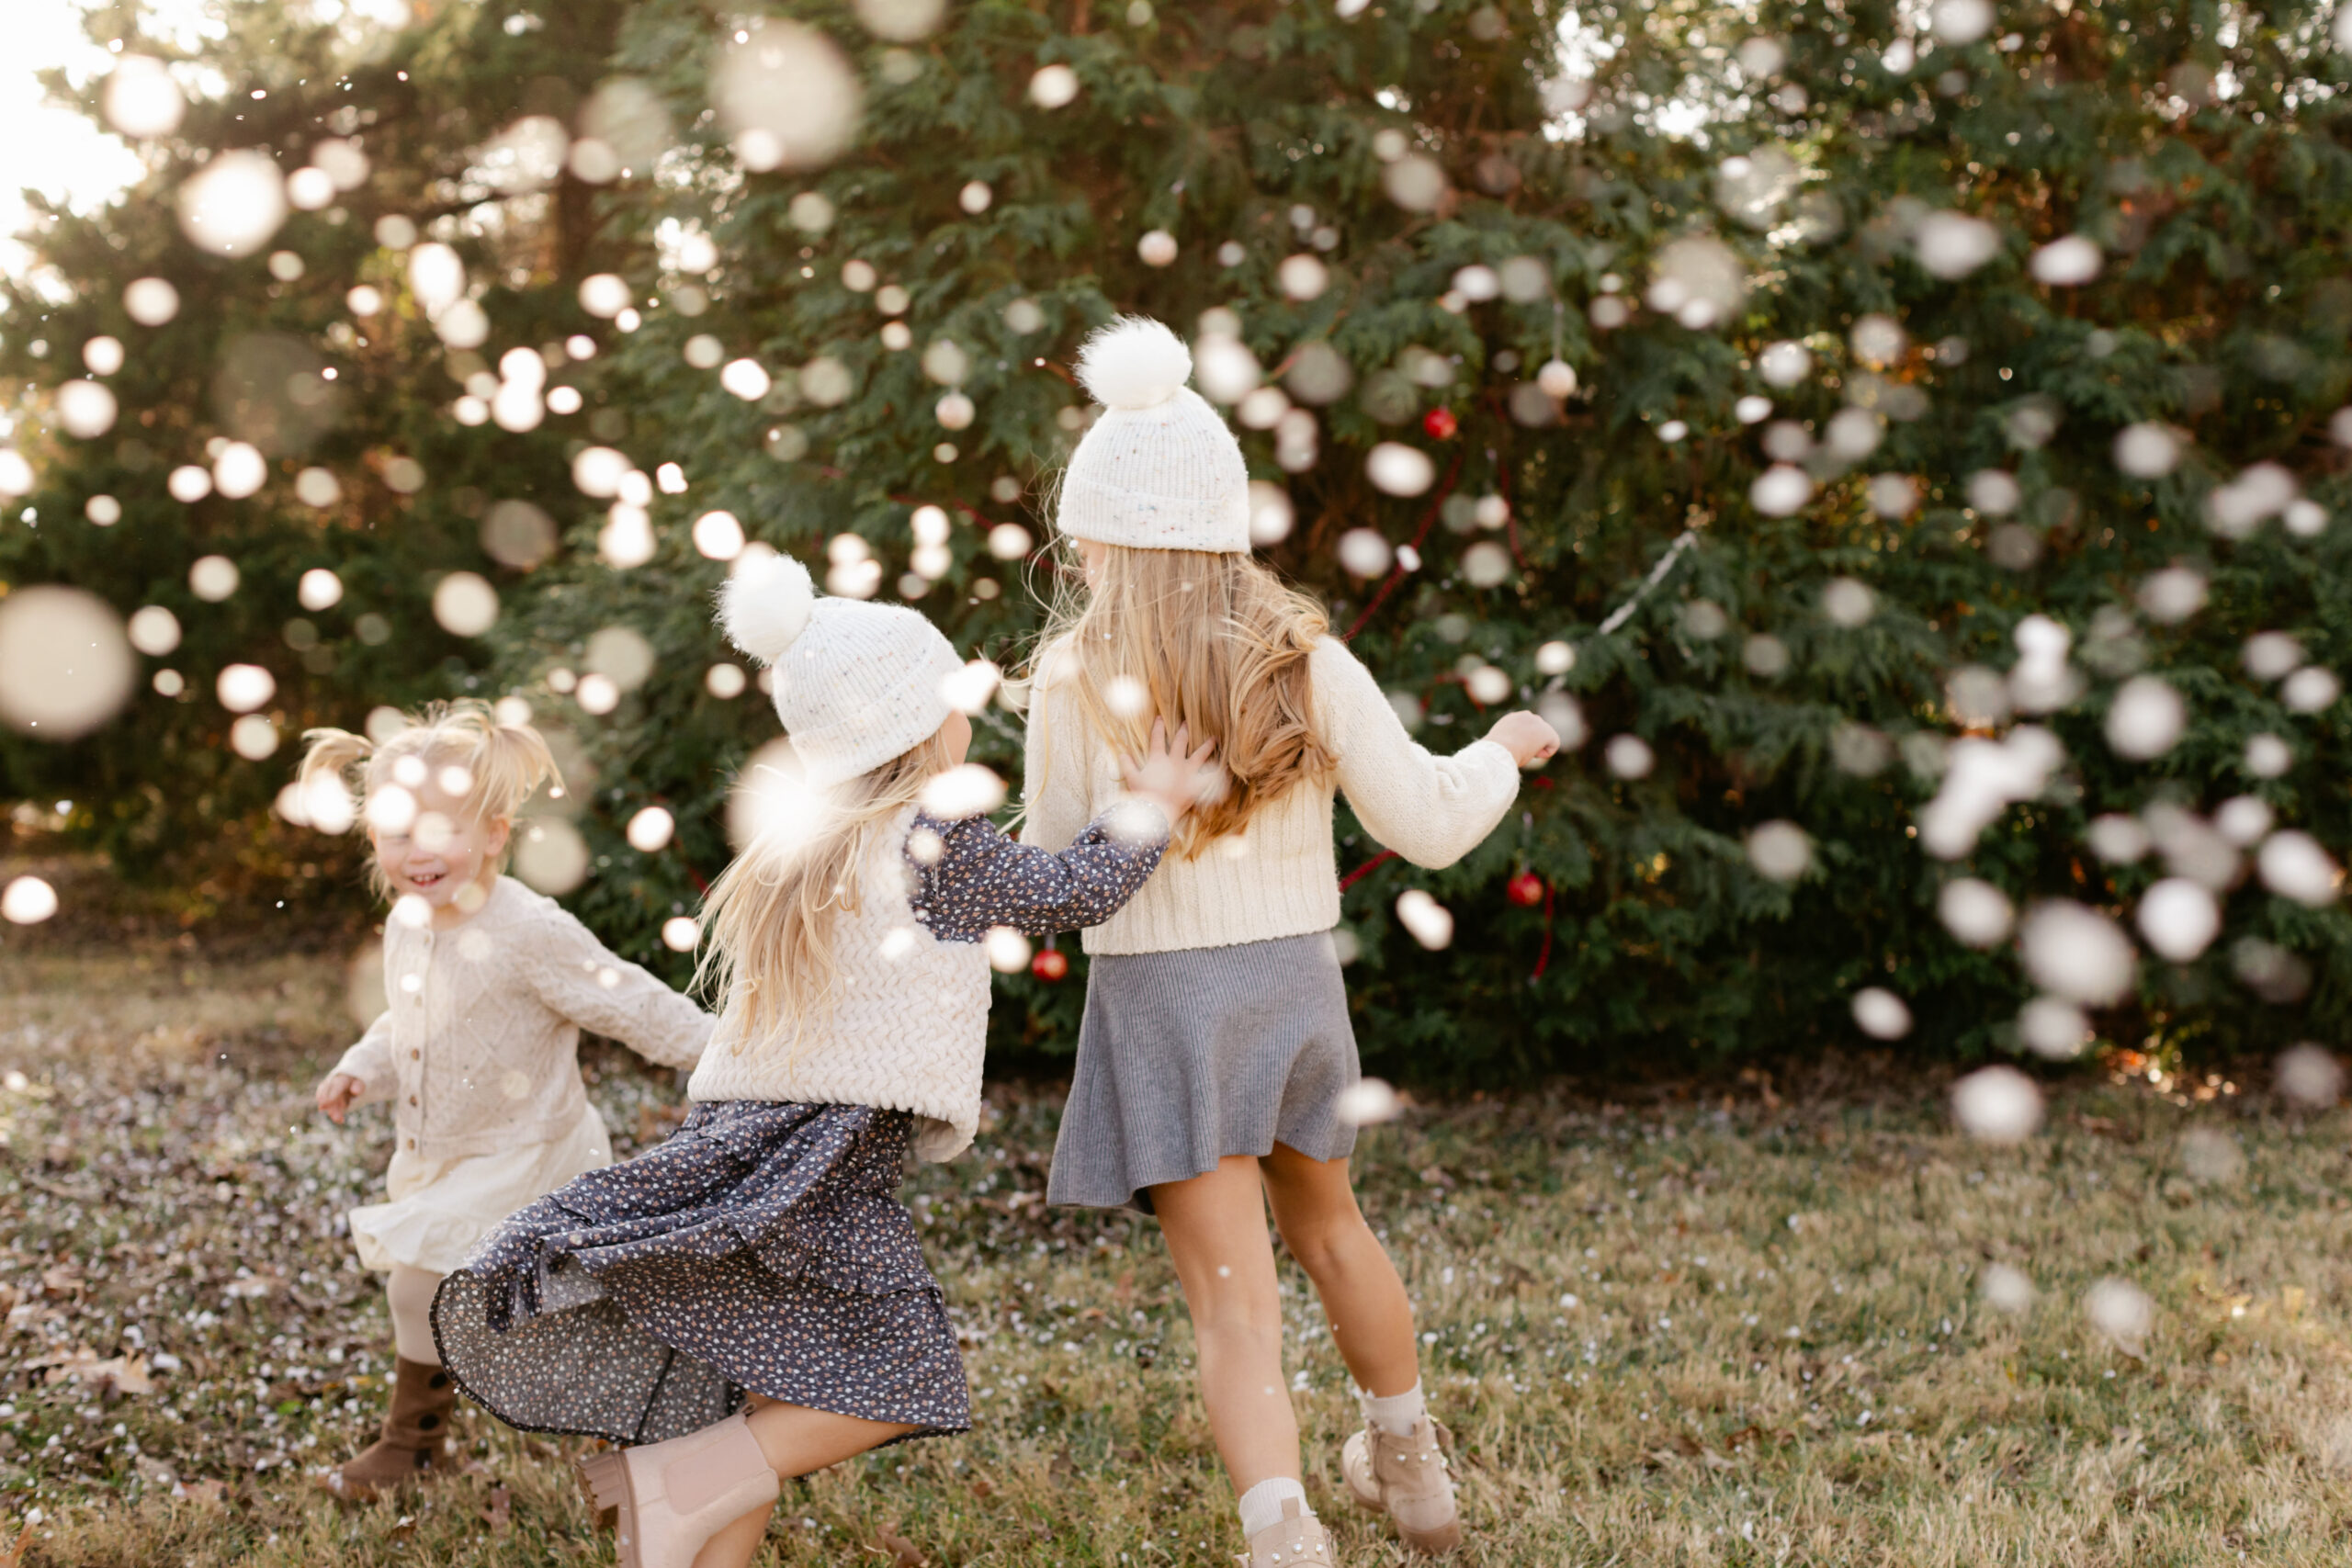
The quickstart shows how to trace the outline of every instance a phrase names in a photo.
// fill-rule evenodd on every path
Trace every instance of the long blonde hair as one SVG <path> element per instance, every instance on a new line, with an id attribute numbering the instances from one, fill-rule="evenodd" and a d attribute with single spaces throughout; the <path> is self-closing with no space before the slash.
<path id="1" fill-rule="evenodd" d="M 315 826 L 334 827 L 329 815 L 361 818 L 369 797 L 388 787 L 405 787 L 396 778 L 402 760 L 413 758 L 442 783 L 450 768 L 465 773 L 466 789 L 444 791 L 460 796 L 466 816 L 478 821 L 511 821 L 544 783 L 560 776 L 546 739 L 526 723 L 503 723 L 488 703 L 469 698 L 433 703 L 402 716 L 403 728 L 380 742 L 335 728 L 307 729 L 297 783 Z M 371 864 L 370 881 L 379 897 L 389 897 L 390 886 L 379 864 Z M 495 863 L 503 873 L 512 848 L 512 839 Z"/>
<path id="2" fill-rule="evenodd" d="M 1095 738 L 1133 756 L 1143 753 L 1153 720 L 1189 730 L 1193 745 L 1215 740 L 1225 787 L 1189 813 L 1175 837 L 1179 858 L 1192 858 L 1220 837 L 1242 832 L 1254 816 L 1297 786 L 1328 779 L 1337 761 L 1314 728 L 1308 658 L 1329 626 L 1324 609 L 1246 554 L 1111 547 L 1107 548 L 1091 588 L 1076 570 L 1066 572 L 1030 675 L 1042 684 L 1070 683 Z"/>
<path id="3" fill-rule="evenodd" d="M 917 802 L 926 784 L 954 764 L 944 730 L 891 761 L 836 787 L 819 809 L 824 814 L 812 831 L 757 836 L 712 884 L 701 908 L 706 943 L 694 983 L 707 997 L 725 999 L 719 1032 L 737 1052 L 788 1031 L 796 1047 L 822 1002 L 830 1010 L 841 967 L 833 938 L 839 915 L 861 908 L 861 878 L 883 835 L 904 808 Z"/>

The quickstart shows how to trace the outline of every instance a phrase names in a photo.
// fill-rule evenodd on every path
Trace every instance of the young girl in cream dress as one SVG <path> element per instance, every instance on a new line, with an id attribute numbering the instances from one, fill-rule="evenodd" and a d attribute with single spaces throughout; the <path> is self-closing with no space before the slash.
<path id="1" fill-rule="evenodd" d="M 350 1232 L 361 1263 L 385 1276 L 396 1348 L 390 1406 L 378 1440 L 323 1478 L 331 1491 L 354 1499 L 446 1472 L 447 1431 L 456 1395 L 435 1343 L 428 1313 L 439 1284 L 506 1215 L 612 1158 L 606 1129 L 583 1090 L 575 1053 L 582 1028 L 619 1040 L 662 1066 L 691 1067 L 698 1061 L 713 1021 L 641 968 L 615 955 L 560 906 L 502 874 L 517 811 L 556 771 L 545 739 L 526 725 L 500 723 L 486 704 L 469 701 L 429 706 L 382 744 L 334 728 L 310 731 L 300 776 L 306 797 L 330 807 L 317 817 L 356 813 L 372 840 L 376 884 L 393 902 L 383 937 L 387 1007 L 317 1089 L 317 1105 L 338 1124 L 354 1105 L 390 1103 L 396 1134 L 384 1201 L 350 1211 Z"/>

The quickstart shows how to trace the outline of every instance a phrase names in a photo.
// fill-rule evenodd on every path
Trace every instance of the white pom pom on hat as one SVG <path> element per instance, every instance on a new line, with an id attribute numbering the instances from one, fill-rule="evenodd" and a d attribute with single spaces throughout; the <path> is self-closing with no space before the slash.
<path id="1" fill-rule="evenodd" d="M 773 554 L 744 561 L 721 589 L 718 619 L 729 640 L 742 652 L 770 666 L 777 662 L 808 626 L 815 604 L 815 589 L 807 567 L 787 555 Z"/>
<path id="2" fill-rule="evenodd" d="M 1073 452 L 1061 489 L 1057 521 L 1066 536 L 1124 547 L 1247 554 L 1250 548 L 1248 466 L 1234 434 L 1213 405 L 1185 385 L 1193 367 L 1189 349 L 1171 329 L 1148 318 L 1125 316 L 1095 332 L 1080 348 L 1077 378 L 1103 407 Z"/>
<path id="3" fill-rule="evenodd" d="M 1189 349 L 1168 326 L 1148 317 L 1122 317 L 1093 332 L 1080 349 L 1077 378 L 1096 400 L 1111 410 L 1138 410 L 1155 407 L 1170 400 L 1188 381 L 1193 367 Z"/>

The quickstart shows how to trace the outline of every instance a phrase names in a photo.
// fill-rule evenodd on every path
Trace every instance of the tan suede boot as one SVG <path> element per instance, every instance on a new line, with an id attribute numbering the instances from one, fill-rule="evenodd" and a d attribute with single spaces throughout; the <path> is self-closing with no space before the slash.
<path id="1" fill-rule="evenodd" d="M 1424 1414 L 1408 1437 L 1398 1437 L 1370 1426 L 1349 1438 L 1342 1451 L 1342 1469 L 1352 1495 L 1361 1506 L 1390 1515 L 1404 1543 L 1413 1550 L 1432 1554 L 1450 1551 L 1460 1544 L 1461 1532 L 1453 1490 L 1441 1440 L 1450 1446 L 1453 1435 Z"/>
<path id="2" fill-rule="evenodd" d="M 1250 1536 L 1247 1568 L 1337 1568 L 1333 1549 L 1320 1522 L 1311 1514 L 1304 1513 L 1296 1498 L 1285 1498 L 1281 1521 Z"/>
<path id="3" fill-rule="evenodd" d="M 752 1509 L 776 1501 L 781 1484 L 741 1414 L 690 1434 L 663 1442 L 585 1457 L 577 1463 L 581 1483 L 592 1510 L 615 1509 L 618 1568 L 690 1568 L 700 1549 L 719 1530 Z"/>
<path id="4" fill-rule="evenodd" d="M 439 1367 L 396 1358 L 395 1381 L 379 1439 L 322 1479 L 327 1491 L 351 1501 L 366 1501 L 401 1484 L 438 1479 L 453 1468 L 447 1461 L 447 1439 L 457 1394 L 448 1374 Z"/>

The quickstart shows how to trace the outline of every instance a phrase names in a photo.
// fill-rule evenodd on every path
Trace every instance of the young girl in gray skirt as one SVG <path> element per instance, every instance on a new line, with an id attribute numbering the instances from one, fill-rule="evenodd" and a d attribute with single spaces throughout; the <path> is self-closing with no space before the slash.
<path id="1" fill-rule="evenodd" d="M 1441 868 L 1468 852 L 1496 826 L 1515 798 L 1520 769 L 1553 755 L 1558 738 L 1533 714 L 1512 713 L 1453 758 L 1436 758 L 1411 740 L 1373 676 L 1327 630 L 1324 614 L 1251 559 L 1247 468 L 1236 440 L 1215 410 L 1189 389 L 1190 354 L 1163 325 L 1133 318 L 1103 329 L 1080 354 L 1080 378 L 1105 409 L 1075 452 L 1061 488 L 1057 525 L 1076 543 L 1083 587 L 1067 594 L 1035 663 L 1027 740 L 1025 840 L 1046 848 L 1071 843 L 1118 788 L 1118 761 L 1155 712 L 1219 746 L 1222 787 L 1195 809 L 1149 886 L 1082 939 L 1091 962 L 1077 1066 L 1048 1182 L 1051 1201 L 1155 1213 L 1194 1321 L 1202 1395 L 1234 1486 L 1254 1568 L 1329 1568 L 1332 1549 L 1302 1488 L 1298 1433 L 1281 1366 L 1282 1316 L 1265 1208 L 1314 1283 L 1363 1402 L 1366 1427 L 1345 1444 L 1341 1470 L 1357 1502 L 1387 1514 L 1408 1546 L 1442 1552 L 1461 1539 L 1452 1487 L 1419 1386 L 1411 1307 L 1394 1266 L 1359 1213 L 1348 1170 L 1354 1132 L 1336 1108 L 1359 1069 L 1332 931 L 1340 912 L 1331 814 L 1337 789 L 1370 833 L 1416 864 Z"/>
<path id="2" fill-rule="evenodd" d="M 967 1385 L 940 1291 L 921 1256 L 913 1220 L 897 1196 L 905 1152 L 945 1161 L 970 1144 L 978 1119 L 989 973 L 982 941 L 995 926 L 1036 932 L 1090 924 L 1114 914 L 1151 874 L 1207 754 L 1167 753 L 1157 732 L 1126 792 L 1058 853 L 1012 843 L 979 816 L 958 814 L 934 786 L 963 761 L 971 727 L 941 691 L 962 666 L 945 639 L 916 611 L 815 595 L 799 563 L 774 556 L 744 564 L 723 592 L 722 619 L 735 645 L 768 664 L 808 795 L 776 817 L 715 884 L 705 907 L 706 973 L 724 990 L 725 1009 L 688 1089 L 694 1110 L 673 1138 L 633 1159 L 584 1176 L 509 1217 L 439 1290 L 432 1317 L 443 1363 L 463 1390 L 512 1426 L 603 1437 L 632 1447 L 585 1461 L 582 1484 L 616 1524 L 621 1568 L 742 1568 L 760 1546 L 781 1481 L 907 1438 L 957 1432 L 968 1426 Z"/>

